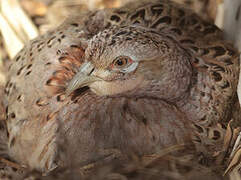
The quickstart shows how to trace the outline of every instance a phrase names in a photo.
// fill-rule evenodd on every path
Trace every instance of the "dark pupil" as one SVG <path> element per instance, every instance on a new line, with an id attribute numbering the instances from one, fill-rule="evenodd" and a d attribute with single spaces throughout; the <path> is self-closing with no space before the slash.
<path id="1" fill-rule="evenodd" d="M 116 63 L 118 66 L 122 66 L 124 63 L 122 59 L 118 59 L 116 62 Z"/>

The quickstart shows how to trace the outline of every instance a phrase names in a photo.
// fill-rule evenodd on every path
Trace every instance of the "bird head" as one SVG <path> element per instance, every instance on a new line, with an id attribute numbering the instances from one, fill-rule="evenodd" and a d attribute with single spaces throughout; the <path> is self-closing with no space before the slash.
<path id="1" fill-rule="evenodd" d="M 117 95 L 126 96 L 148 96 L 169 99 L 179 96 L 186 91 L 190 83 L 190 79 L 192 72 L 190 61 L 189 63 L 190 57 L 187 52 L 183 49 L 179 43 L 166 34 L 138 26 L 125 26 L 123 27 L 113 27 L 100 32 L 91 39 L 85 52 L 85 62 L 82 64 L 77 73 L 72 79 L 68 85 L 66 91 L 67 95 L 71 93 L 75 90 L 87 86 L 95 93 L 100 96 L 113 96 Z"/>

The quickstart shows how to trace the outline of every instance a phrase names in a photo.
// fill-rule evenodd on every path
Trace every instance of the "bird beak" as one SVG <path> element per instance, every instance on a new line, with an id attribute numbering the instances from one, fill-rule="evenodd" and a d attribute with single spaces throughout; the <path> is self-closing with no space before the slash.
<path id="1" fill-rule="evenodd" d="M 79 69 L 78 73 L 76 74 L 75 75 L 69 83 L 66 89 L 66 94 L 67 96 L 71 94 L 71 93 L 77 89 L 81 88 L 85 86 L 87 86 L 94 82 L 101 80 L 101 79 L 95 76 L 91 75 L 94 70 L 94 66 L 89 62 L 86 62 L 82 64 L 82 65 Z"/>

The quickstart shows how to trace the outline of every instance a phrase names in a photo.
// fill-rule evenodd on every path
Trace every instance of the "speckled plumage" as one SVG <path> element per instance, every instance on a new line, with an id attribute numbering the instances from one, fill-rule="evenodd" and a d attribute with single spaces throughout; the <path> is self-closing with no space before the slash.
<path id="1" fill-rule="evenodd" d="M 152 2 L 144 1 L 127 5 L 123 8 L 102 10 L 67 19 L 60 27 L 32 41 L 18 54 L 9 68 L 9 78 L 5 91 L 8 104 L 6 108 L 7 118 L 7 126 L 9 135 L 8 148 L 9 154 L 14 160 L 31 168 L 43 171 L 48 171 L 58 166 L 66 165 L 68 156 L 72 156 L 76 163 L 90 163 L 98 160 L 102 160 L 115 155 L 116 151 L 125 152 L 134 152 L 140 156 L 157 152 L 164 147 L 191 141 L 198 145 L 201 150 L 206 149 L 207 153 L 212 153 L 222 146 L 225 124 L 232 118 L 232 105 L 237 101 L 236 92 L 239 69 L 239 55 L 236 50 L 222 39 L 222 32 L 215 26 L 204 21 L 191 11 L 174 3 L 165 0 Z M 89 74 L 102 79 L 90 84 L 74 89 L 73 81 L 85 63 L 89 63 L 93 69 Z M 113 59 L 120 56 L 130 57 L 138 65 L 126 73 L 112 68 Z M 61 144 L 69 147 L 62 154 Z M 69 87 L 69 96 L 65 95 Z"/>

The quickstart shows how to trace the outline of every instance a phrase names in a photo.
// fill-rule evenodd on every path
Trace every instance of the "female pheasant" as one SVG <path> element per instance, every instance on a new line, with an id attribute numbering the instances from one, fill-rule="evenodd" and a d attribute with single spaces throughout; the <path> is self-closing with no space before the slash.
<path id="1" fill-rule="evenodd" d="M 157 152 L 163 148 L 182 143 L 194 142 L 200 150 L 207 154 L 219 149 L 222 145 L 225 124 L 232 118 L 232 108 L 237 99 L 236 92 L 239 70 L 239 54 L 234 48 L 223 40 L 221 31 L 215 26 L 203 20 L 190 10 L 167 0 L 143 1 L 128 4 L 122 8 L 101 10 L 69 18 L 58 28 L 30 42 L 16 57 L 9 68 L 9 79 L 6 85 L 5 93 L 8 103 L 6 107 L 7 121 L 7 128 L 9 136 L 8 147 L 8 152 L 11 158 L 30 168 L 45 172 L 49 171 L 58 166 L 63 166 L 69 163 L 69 156 L 76 163 L 86 164 L 114 158 L 118 152 L 124 156 L 129 152 L 133 152 L 139 155 L 145 155 Z"/>

